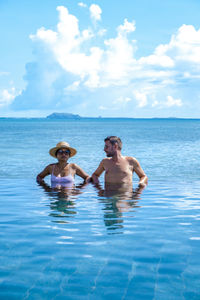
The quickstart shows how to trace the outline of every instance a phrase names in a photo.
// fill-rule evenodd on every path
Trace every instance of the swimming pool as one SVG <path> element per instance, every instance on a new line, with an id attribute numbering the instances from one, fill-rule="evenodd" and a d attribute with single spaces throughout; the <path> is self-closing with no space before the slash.
<path id="1" fill-rule="evenodd" d="M 152 182 L 141 194 L 133 193 L 132 198 L 121 195 L 103 196 L 92 184 L 67 191 L 58 191 L 45 189 L 29 180 L 19 180 L 11 187 L 8 180 L 2 180 L 1 219 L 1 246 L 0 250 L 1 262 L 0 270 L 1 275 L 0 292 L 1 299 L 199 299 L 200 276 L 199 247 L 200 243 L 199 224 L 200 217 L 199 182 L 194 185 L 173 186 L 159 182 Z M 194 194 L 189 193 L 192 187 Z"/>
<path id="2" fill-rule="evenodd" d="M 0 222 L 1 226 L 0 237 L 0 299 L 85 299 L 127 299 L 182 300 L 200 299 L 200 262 L 199 258 L 200 246 L 200 151 L 200 121 L 195 120 L 100 120 L 64 121 L 30 120 L 0 120 L 0 161 L 1 165 Z M 65 140 L 79 151 L 72 160 L 90 174 L 97 167 L 100 160 L 104 157 L 103 148 L 103 141 L 106 135 L 117 134 L 123 139 L 123 155 L 133 155 L 139 160 L 149 178 L 149 186 L 141 193 L 109 193 L 104 191 L 102 177 L 100 189 L 92 185 L 81 186 L 81 181 L 76 179 L 76 188 L 72 190 L 52 190 L 48 185 L 40 186 L 35 181 L 36 174 L 48 164 L 54 162 L 47 151 L 59 141 Z M 137 186 L 137 177 L 134 176 L 133 182 L 134 190 Z"/>

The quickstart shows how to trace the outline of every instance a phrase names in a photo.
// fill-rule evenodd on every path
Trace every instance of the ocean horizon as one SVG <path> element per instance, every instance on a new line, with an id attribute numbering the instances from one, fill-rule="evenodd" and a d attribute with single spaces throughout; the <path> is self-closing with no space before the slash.
<path id="1" fill-rule="evenodd" d="M 138 118 L 134 117 L 106 117 L 98 116 L 94 117 L 84 116 L 80 116 L 80 119 L 76 119 L 78 120 L 89 119 L 95 119 L 93 120 L 100 119 L 112 119 L 127 120 L 125 119 L 132 120 L 200 120 L 200 118 L 188 117 L 142 117 Z M 47 116 L 39 117 L 16 117 L 12 116 L 12 117 L 1 116 L 0 119 L 0 120 L 7 119 L 25 119 L 27 120 L 32 119 L 41 120 L 39 119 L 58 120 L 76 120 L 75 118 L 58 118 L 51 118 L 53 119 L 48 118 L 48 114 Z"/>

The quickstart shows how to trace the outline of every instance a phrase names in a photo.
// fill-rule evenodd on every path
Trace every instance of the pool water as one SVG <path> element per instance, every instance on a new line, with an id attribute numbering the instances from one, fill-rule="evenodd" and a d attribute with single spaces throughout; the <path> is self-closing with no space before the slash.
<path id="1" fill-rule="evenodd" d="M 159 300 L 200 299 L 200 153 L 200 120 L 139 120 L 127 121 L 119 120 L 73 121 L 17 120 L 1 120 L 0 125 L 1 144 L 0 151 L 1 170 L 0 217 L 1 230 L 0 235 L 0 299 L 56 299 L 114 299 Z M 77 178 L 75 188 L 58 190 L 50 188 L 48 177 L 45 185 L 38 185 L 35 180 L 36 175 L 48 164 L 56 161 L 48 155 L 48 150 L 61 140 L 65 140 L 79 151 L 72 160 L 78 164 L 89 174 L 94 171 L 103 157 L 103 138 L 111 133 L 121 136 L 124 144 L 123 150 L 126 155 L 132 155 L 138 158 L 149 179 L 148 187 L 142 191 L 137 190 L 137 175 L 133 180 L 133 191 L 109 191 L 104 189 L 103 176 L 101 177 L 99 186 L 83 185 L 81 179 Z"/>
<path id="2" fill-rule="evenodd" d="M 3 191 L 2 192 L 1 207 L 7 209 L 1 209 L 1 246 L 0 250 L 1 264 L 1 272 L 0 291 L 1 299 L 200 299 L 200 272 L 199 249 L 200 242 L 199 223 L 200 219 L 199 182 L 192 186 L 174 186 L 158 182 L 151 183 L 141 194 L 134 191 L 131 197 L 123 198 L 122 194 L 109 197 L 105 196 L 91 184 L 86 186 L 62 191 L 56 191 L 39 186 L 34 182 L 26 180 L 19 180 L 11 187 L 8 180 L 2 180 Z M 193 194 L 189 193 L 192 187 Z"/>

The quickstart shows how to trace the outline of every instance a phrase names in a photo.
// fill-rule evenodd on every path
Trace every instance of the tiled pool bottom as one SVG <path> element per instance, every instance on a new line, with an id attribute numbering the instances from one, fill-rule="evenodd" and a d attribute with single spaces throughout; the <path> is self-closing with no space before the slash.
<path id="1" fill-rule="evenodd" d="M 193 184 L 177 184 L 154 182 L 149 184 L 148 188 L 141 195 L 133 196 L 133 199 L 99 196 L 98 192 L 91 184 L 68 195 L 48 190 L 44 190 L 31 181 L 17 180 L 12 187 L 8 181 L 2 180 L 2 192 L 0 198 L 1 245 L 0 250 L 0 299 L 140 299 L 200 299 L 200 225 L 200 194 L 199 183 Z"/>

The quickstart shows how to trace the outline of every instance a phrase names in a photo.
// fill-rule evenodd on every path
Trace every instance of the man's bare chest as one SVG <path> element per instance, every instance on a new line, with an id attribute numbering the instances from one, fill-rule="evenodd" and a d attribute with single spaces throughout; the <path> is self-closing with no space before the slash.
<path id="1" fill-rule="evenodd" d="M 131 166 L 127 163 L 116 163 L 110 162 L 105 166 L 105 170 L 108 175 L 108 173 L 117 174 L 121 174 L 125 175 L 132 174 L 133 171 Z"/>

